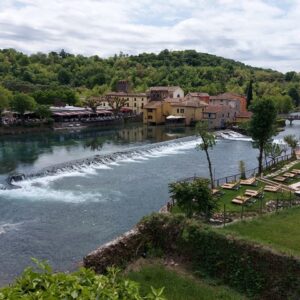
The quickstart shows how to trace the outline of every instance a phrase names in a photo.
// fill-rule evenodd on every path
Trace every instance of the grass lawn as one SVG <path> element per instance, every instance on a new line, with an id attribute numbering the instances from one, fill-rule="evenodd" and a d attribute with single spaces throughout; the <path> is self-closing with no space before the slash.
<path id="1" fill-rule="evenodd" d="M 300 237 L 299 233 L 300 223 L 300 207 L 294 207 L 296 208 L 286 209 L 276 214 L 265 215 L 261 217 L 250 220 L 227 225 L 224 229 L 216 229 L 226 234 L 229 233 L 246 239 L 258 242 L 290 255 L 295 255 L 300 257 Z"/>
<path id="2" fill-rule="evenodd" d="M 198 300 L 205 299 L 209 300 L 214 299 L 220 299 L 224 300 L 235 299 L 247 299 L 231 289 L 225 286 L 220 286 L 204 280 L 196 279 L 191 276 L 186 276 L 170 270 L 163 266 L 158 264 L 151 264 L 140 267 L 142 268 L 138 271 L 133 271 L 127 274 L 129 278 L 139 283 L 142 294 L 146 295 L 150 292 L 150 287 L 158 288 L 165 287 L 164 292 L 165 297 L 170 300 Z"/>
<path id="3" fill-rule="evenodd" d="M 238 205 L 231 202 L 236 196 L 240 195 L 240 196 L 244 195 L 246 189 L 257 190 L 262 189 L 266 185 L 258 181 L 257 186 L 241 186 L 238 191 L 232 190 L 221 190 L 225 193 L 219 197 L 219 211 L 223 211 L 225 203 L 226 207 L 226 211 L 231 212 L 241 212 L 241 205 Z M 290 193 L 286 192 L 282 193 L 282 192 L 275 193 L 271 192 L 264 192 L 264 196 L 262 200 L 262 205 L 265 206 L 266 202 L 273 200 L 277 200 L 277 196 L 281 200 L 290 200 Z M 261 203 L 261 199 L 255 199 L 254 197 L 255 203 L 249 203 L 244 206 L 244 212 L 259 212 Z"/>
<path id="4" fill-rule="evenodd" d="M 240 196 L 244 195 L 246 189 L 258 190 L 264 188 L 265 184 L 258 182 L 257 186 L 242 186 L 237 190 L 227 190 L 221 189 L 223 194 L 217 198 L 218 204 L 218 211 L 223 213 L 224 207 L 224 203 L 226 208 L 226 212 L 236 212 L 241 213 L 242 206 L 231 202 L 236 196 L 240 195 Z M 266 203 L 271 200 L 277 200 L 277 196 L 279 200 L 285 200 L 290 201 L 290 193 L 288 192 L 281 193 L 281 192 L 276 193 L 270 192 L 264 192 L 264 196 L 262 200 L 253 198 L 254 203 L 250 202 L 246 205 L 244 205 L 244 213 L 251 212 L 259 212 L 260 210 L 261 200 L 263 208 Z M 172 213 L 182 213 L 181 209 L 176 205 L 172 209 Z"/>

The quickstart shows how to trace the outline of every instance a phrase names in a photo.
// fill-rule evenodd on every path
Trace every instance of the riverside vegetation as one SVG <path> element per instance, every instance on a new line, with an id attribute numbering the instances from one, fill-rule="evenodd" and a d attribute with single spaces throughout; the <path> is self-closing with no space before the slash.
<path id="1" fill-rule="evenodd" d="M 16 94 L 21 93 L 18 97 L 32 109 L 32 104 L 43 105 L 52 105 L 58 102 L 73 105 L 82 105 L 85 98 L 94 95 L 101 95 L 116 88 L 117 82 L 124 79 L 128 80 L 134 92 L 145 92 L 149 87 L 159 85 L 180 85 L 186 93 L 196 91 L 206 92 L 213 95 L 228 91 L 240 94 L 247 94 L 247 98 L 254 99 L 268 98 L 274 102 L 279 112 L 286 113 L 295 107 L 299 107 L 300 99 L 300 75 L 295 72 L 282 73 L 268 69 L 255 68 L 236 61 L 191 50 L 179 51 L 172 51 L 164 50 L 158 54 L 148 53 L 128 56 L 122 53 L 105 59 L 98 56 L 85 57 L 81 55 L 73 55 L 64 51 L 27 55 L 12 49 L 2 49 L 0 53 L 0 112 L 9 106 L 10 99 Z M 25 99 L 24 94 L 30 97 Z"/>

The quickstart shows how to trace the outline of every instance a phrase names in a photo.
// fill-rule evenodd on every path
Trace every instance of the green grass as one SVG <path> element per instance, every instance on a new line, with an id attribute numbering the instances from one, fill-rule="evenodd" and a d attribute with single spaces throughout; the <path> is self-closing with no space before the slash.
<path id="1" fill-rule="evenodd" d="M 258 190 L 264 188 L 265 184 L 258 182 L 257 186 L 242 186 L 237 190 L 226 190 L 219 188 L 223 191 L 223 195 L 217 197 L 218 205 L 218 211 L 223 212 L 225 203 L 226 213 L 232 212 L 235 213 L 241 213 L 242 206 L 231 202 L 236 196 L 240 195 L 240 196 L 244 195 L 246 189 Z M 269 192 L 264 192 L 264 196 L 262 200 L 262 206 L 264 207 L 267 202 L 271 200 L 278 200 L 276 199 L 283 200 L 290 201 L 290 193 L 288 192 L 281 193 L 281 192 L 277 193 Z M 244 213 L 251 212 L 255 212 L 259 213 L 260 211 L 261 200 L 254 198 L 255 203 L 248 203 L 244 207 Z M 181 209 L 176 205 L 172 209 L 172 213 L 176 214 L 177 213 L 182 213 Z"/>
<path id="2" fill-rule="evenodd" d="M 232 190 L 221 190 L 225 193 L 219 198 L 219 210 L 223 212 L 225 203 L 227 213 L 228 212 L 241 212 L 241 205 L 238 205 L 231 202 L 237 195 L 243 196 L 246 190 L 246 189 L 257 190 L 262 190 L 265 185 L 259 181 L 257 186 L 241 186 L 238 191 Z M 267 202 L 271 200 L 277 200 L 277 198 L 280 200 L 286 200 L 286 201 L 290 200 L 290 192 L 280 192 L 276 193 L 270 192 L 264 192 L 264 196 L 262 200 L 254 198 L 255 202 L 254 203 L 248 202 L 244 207 L 244 212 L 259 212 L 260 210 L 261 200 L 263 208 Z"/>
<path id="3" fill-rule="evenodd" d="M 295 207 L 278 212 L 280 213 L 267 215 L 251 220 L 236 223 L 228 225 L 225 228 L 217 230 L 227 234 L 229 233 L 237 236 L 266 245 L 270 247 L 290 255 L 295 255 L 300 257 L 300 237 L 299 233 L 300 223 L 300 207 Z"/>
<path id="4" fill-rule="evenodd" d="M 162 266 L 157 264 L 158 265 L 149 265 L 141 267 L 140 271 L 130 272 L 127 276 L 132 280 L 136 281 L 140 284 L 141 292 L 144 296 L 150 291 L 150 287 L 158 288 L 165 287 L 164 292 L 165 297 L 170 300 L 199 300 L 206 299 L 204 300 L 219 299 L 225 300 L 234 299 L 247 299 L 231 289 L 225 286 L 220 286 L 204 280 L 200 280 L 189 277 L 191 276 L 180 275 L 174 271 L 171 271 Z"/>

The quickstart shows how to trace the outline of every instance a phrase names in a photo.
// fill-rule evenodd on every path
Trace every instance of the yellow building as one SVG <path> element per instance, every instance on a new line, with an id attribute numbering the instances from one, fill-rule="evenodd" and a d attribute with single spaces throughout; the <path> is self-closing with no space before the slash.
<path id="1" fill-rule="evenodd" d="M 163 112 L 163 102 L 161 101 L 151 101 L 144 106 L 143 113 L 143 120 L 144 124 L 151 125 L 155 125 L 164 124 L 165 122 L 165 116 Z"/>
<path id="2" fill-rule="evenodd" d="M 133 113 L 137 114 L 141 114 L 143 111 L 144 106 L 148 103 L 147 96 L 146 98 L 146 93 L 134 93 L 116 92 L 112 92 L 105 95 L 108 97 L 120 97 L 121 99 L 125 99 L 128 101 L 127 102 L 124 107 L 130 109 Z M 100 107 L 105 108 L 109 108 L 109 106 L 107 102 L 103 102 L 100 106 Z"/>
<path id="3" fill-rule="evenodd" d="M 163 101 L 152 101 L 147 104 L 144 109 L 144 124 L 152 125 L 165 124 L 165 123 L 182 124 L 188 126 L 202 119 L 202 115 L 204 108 L 208 105 L 204 102 L 187 98 L 168 98 Z"/>

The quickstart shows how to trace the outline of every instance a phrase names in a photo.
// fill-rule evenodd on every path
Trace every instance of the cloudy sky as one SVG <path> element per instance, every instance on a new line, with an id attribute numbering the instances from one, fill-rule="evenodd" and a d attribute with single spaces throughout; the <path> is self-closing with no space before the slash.
<path id="1" fill-rule="evenodd" d="M 130 54 L 136 54 L 142 52 L 158 52 L 167 48 L 171 50 L 193 49 L 234 59 L 251 65 L 271 68 L 285 72 L 291 70 L 300 71 L 300 0 L 143 0 L 0 0 L 0 48 L 8 48 L 12 47 L 27 53 L 57 51 L 63 48 L 69 52 L 76 54 L 92 55 L 97 54 L 103 57 L 112 55 L 121 51 Z"/>

